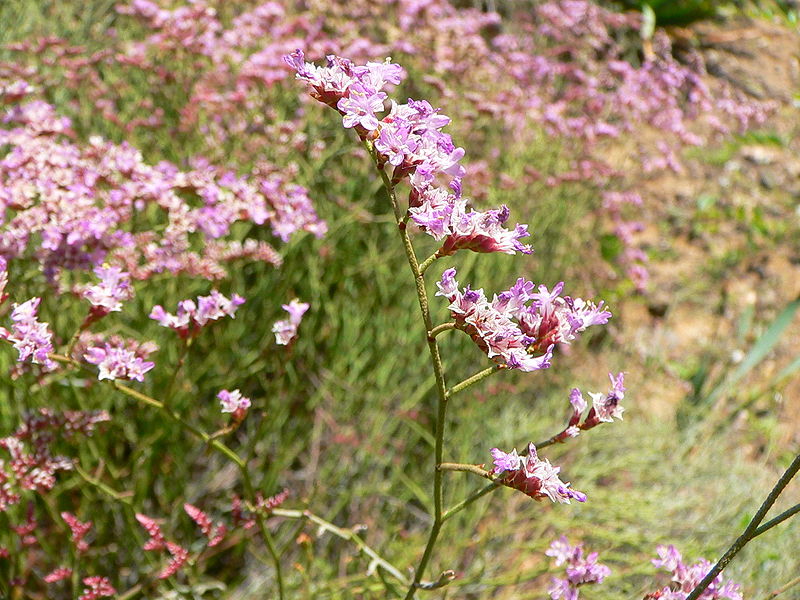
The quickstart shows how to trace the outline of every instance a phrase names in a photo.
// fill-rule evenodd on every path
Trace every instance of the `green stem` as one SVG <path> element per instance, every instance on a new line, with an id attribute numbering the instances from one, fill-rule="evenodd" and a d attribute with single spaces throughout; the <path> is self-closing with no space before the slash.
<path id="1" fill-rule="evenodd" d="M 787 583 L 771 592 L 764 600 L 771 600 L 784 592 L 797 585 L 800 584 L 800 576 L 793 579 Z"/>
<path id="2" fill-rule="evenodd" d="M 443 521 L 446 521 L 465 508 L 485 495 L 501 487 L 501 485 L 497 483 L 492 483 L 488 485 L 472 494 L 446 511 L 443 516 Z"/>
<path id="3" fill-rule="evenodd" d="M 438 468 L 442 471 L 448 471 L 467 472 L 472 473 L 484 478 L 494 481 L 494 478 L 491 472 L 487 471 L 479 466 L 475 465 L 458 463 L 441 463 Z"/>
<path id="4" fill-rule="evenodd" d="M 434 465 L 433 478 L 434 517 L 426 546 L 415 573 L 413 581 L 409 588 L 405 598 L 411 600 L 420 584 L 424 572 L 431 558 L 442 524 L 443 502 L 442 473 L 437 467 L 442 462 L 443 452 L 443 443 L 447 404 L 448 399 L 443 366 L 438 346 L 435 337 L 428 337 L 427 341 L 438 395 L 435 429 Z M 405 215 L 399 205 L 392 183 L 384 168 L 377 168 L 389 198 L 410 269 L 414 278 L 418 301 L 426 334 L 434 329 L 430 312 L 429 303 L 422 272 L 407 230 Z M 371 142 L 365 140 L 365 145 L 376 165 L 379 165 L 378 156 Z"/>
<path id="5" fill-rule="evenodd" d="M 419 266 L 420 274 L 424 274 L 430 265 L 436 260 L 441 257 L 439 257 L 438 251 L 433 254 L 423 261 Z"/>
<path id="6" fill-rule="evenodd" d="M 800 505 L 799 503 L 769 521 L 759 526 L 755 531 L 754 537 L 758 536 L 789 518 L 800 512 Z"/>
<path id="7" fill-rule="evenodd" d="M 691 592 L 685 600 L 697 600 L 721 571 L 725 568 L 739 551 L 750 541 L 757 536 L 758 526 L 791 479 L 795 476 L 800 469 L 800 455 L 799 453 L 769 493 L 759 509 L 743 532 L 734 542 L 709 572 Z"/>
<path id="8" fill-rule="evenodd" d="M 428 332 L 428 339 L 437 337 L 441 333 L 450 330 L 456 329 L 457 325 L 453 322 L 447 322 L 439 325 L 435 327 Z"/>
<path id="9" fill-rule="evenodd" d="M 353 542 L 363 553 L 371 559 L 371 563 L 387 572 L 404 585 L 409 585 L 407 578 L 395 567 L 364 542 L 354 529 L 341 528 L 307 510 L 272 509 L 271 514 L 275 516 L 294 519 L 300 519 L 309 521 L 317 525 L 322 531 L 326 531 L 342 539 Z"/>
<path id="10" fill-rule="evenodd" d="M 447 397 L 448 399 L 467 388 L 499 371 L 508 368 L 504 365 L 494 365 L 483 370 L 468 378 L 452 387 L 447 393 Z"/>

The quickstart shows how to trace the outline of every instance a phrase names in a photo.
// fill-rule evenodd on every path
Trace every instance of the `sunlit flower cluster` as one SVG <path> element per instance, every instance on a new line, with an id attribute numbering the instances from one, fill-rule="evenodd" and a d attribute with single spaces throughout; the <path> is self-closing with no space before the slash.
<path id="1" fill-rule="evenodd" d="M 539 458 L 534 443 L 529 443 L 526 456 L 519 456 L 514 448 L 509 454 L 496 448 L 491 449 L 494 466 L 493 473 L 498 475 L 498 481 L 504 485 L 522 492 L 534 499 L 548 498 L 553 502 L 565 503 L 569 504 L 571 499 L 581 502 L 586 502 L 586 495 L 576 490 L 570 488 L 570 483 L 561 481 L 559 477 L 560 467 L 554 467 L 548 460 Z"/>
<path id="2" fill-rule="evenodd" d="M 549 368 L 555 344 L 568 344 L 589 326 L 606 323 L 612 315 L 602 305 L 562 295 L 563 283 L 559 283 L 551 290 L 542 285 L 536 288 L 533 282 L 520 278 L 512 288 L 496 295 L 489 301 L 482 290 L 459 289 L 455 267 L 445 270 L 438 284 L 438 294 L 450 301 L 449 309 L 458 327 L 468 333 L 488 357 L 510 368 L 531 371 Z"/>
<path id="3" fill-rule="evenodd" d="M 702 559 L 693 564 L 685 564 L 681 554 L 673 545 L 665 546 L 661 545 L 657 547 L 658 558 L 651 561 L 656 568 L 662 568 L 672 573 L 672 584 L 646 597 L 646 599 L 671 600 L 685 600 L 689 594 L 709 572 L 713 566 L 710 561 Z M 721 574 L 716 577 L 705 591 L 699 596 L 699 600 L 743 600 L 743 596 L 740 590 L 740 585 L 730 580 L 724 581 Z"/>
<path id="4" fill-rule="evenodd" d="M 566 565 L 566 578 L 553 578 L 548 591 L 552 600 L 577 600 L 579 596 L 579 587 L 590 584 L 601 583 L 612 572 L 607 566 L 597 562 L 598 552 L 593 552 L 584 556 L 582 543 L 572 546 L 564 535 L 552 542 L 545 554 L 554 558 L 555 567 Z"/>

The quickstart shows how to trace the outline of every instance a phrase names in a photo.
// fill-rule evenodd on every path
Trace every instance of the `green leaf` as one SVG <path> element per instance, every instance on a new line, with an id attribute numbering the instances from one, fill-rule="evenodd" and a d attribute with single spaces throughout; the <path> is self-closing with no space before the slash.
<path id="1" fill-rule="evenodd" d="M 740 381 L 769 354 L 793 320 L 800 305 L 800 297 L 788 304 L 755 343 L 738 367 L 715 388 L 708 395 L 707 403 L 712 403 Z"/>

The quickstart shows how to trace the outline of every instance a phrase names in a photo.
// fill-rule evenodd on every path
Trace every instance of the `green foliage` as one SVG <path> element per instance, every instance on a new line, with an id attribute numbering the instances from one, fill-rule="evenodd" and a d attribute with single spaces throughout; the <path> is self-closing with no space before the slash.
<path id="1" fill-rule="evenodd" d="M 620 2 L 625 8 L 643 11 L 648 7 L 654 12 L 656 22 L 659 26 L 678 25 L 687 25 L 696 21 L 713 18 L 721 7 L 731 5 L 735 2 L 721 2 L 714 0 L 621 0 Z"/>

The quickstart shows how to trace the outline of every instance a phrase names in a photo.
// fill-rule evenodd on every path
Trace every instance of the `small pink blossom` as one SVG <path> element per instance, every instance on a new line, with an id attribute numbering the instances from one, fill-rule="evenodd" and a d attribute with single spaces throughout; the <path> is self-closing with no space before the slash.
<path id="1" fill-rule="evenodd" d="M 44 576 L 43 580 L 47 583 L 50 584 L 70 578 L 72 574 L 72 569 L 65 567 L 59 567 L 54 570 L 48 574 Z"/>
<path id="2" fill-rule="evenodd" d="M 548 591 L 552 600 L 576 600 L 579 596 L 579 587 L 589 584 L 601 583 L 612 572 L 608 567 L 597 562 L 598 553 L 594 552 L 584 557 L 582 543 L 572 547 L 565 536 L 562 536 L 551 544 L 545 554 L 554 558 L 554 566 L 566 565 L 566 578 L 554 578 Z"/>
<path id="3" fill-rule="evenodd" d="M 68 512 L 62 512 L 61 516 L 70 528 L 72 535 L 72 540 L 78 552 L 82 553 L 87 551 L 89 547 L 84 538 L 93 525 L 91 521 L 82 522 L 74 515 Z"/>
<path id="4" fill-rule="evenodd" d="M 84 355 L 84 360 L 99 367 L 98 380 L 107 379 L 111 380 L 122 379 L 134 380 L 144 382 L 144 375 L 154 367 L 154 362 L 145 360 L 128 348 L 109 343 L 105 343 L 102 347 L 96 346 L 87 348 Z"/>
<path id="5" fill-rule="evenodd" d="M 144 550 L 149 551 L 162 549 L 166 547 L 166 541 L 159 525 L 155 520 L 141 513 L 136 513 L 135 518 L 139 522 L 149 535 L 149 538 L 143 547 Z"/>
<path id="6" fill-rule="evenodd" d="M 552 466 L 549 461 L 538 458 L 535 446 L 532 442 L 528 448 L 528 454 L 524 457 L 518 456 L 515 449 L 510 453 L 506 453 L 496 448 L 491 450 L 495 466 L 492 472 L 499 476 L 497 481 L 509 487 L 516 489 L 537 500 L 547 497 L 553 502 L 570 503 L 571 498 L 580 502 L 586 502 L 586 495 L 570 488 L 570 484 L 562 482 L 558 476 L 561 468 Z"/>
<path id="7" fill-rule="evenodd" d="M 220 401 L 221 405 L 221 412 L 226 413 L 235 413 L 239 411 L 245 412 L 251 405 L 251 400 L 248 398 L 242 395 L 238 389 L 231 391 L 222 389 L 217 395 L 217 397 Z"/>
<path id="8" fill-rule="evenodd" d="M 83 579 L 83 584 L 87 586 L 78 600 L 96 600 L 103 597 L 113 597 L 117 592 L 106 577 L 92 576 Z"/>
<path id="9" fill-rule="evenodd" d="M 38 308 L 41 301 L 40 297 L 35 297 L 21 304 L 14 304 L 11 315 L 12 327 L 10 332 L 4 328 L 0 328 L 0 339 L 5 339 L 12 342 L 19 354 L 18 361 L 23 362 L 29 360 L 35 364 L 40 364 L 46 370 L 52 370 L 56 369 L 56 364 L 49 356 L 53 351 L 52 336 L 47 323 L 39 322 L 37 318 Z"/>
<path id="10" fill-rule="evenodd" d="M 244 303 L 245 299 L 236 294 L 232 295 L 230 300 L 216 290 L 212 290 L 210 296 L 199 296 L 196 303 L 190 299 L 179 301 L 176 314 L 168 313 L 159 305 L 154 306 L 149 316 L 163 326 L 173 329 L 182 337 L 193 337 L 199 334 L 200 330 L 210 322 L 228 316 L 234 318 L 238 307 Z"/>
<path id="11" fill-rule="evenodd" d="M 123 302 L 132 299 L 134 291 L 131 285 L 129 274 L 118 267 L 110 266 L 94 267 L 94 273 L 101 280 L 98 284 L 87 286 L 83 292 L 83 297 L 89 301 L 92 305 L 104 313 L 120 311 Z"/>
<path id="12" fill-rule="evenodd" d="M 276 343 L 280 345 L 288 345 L 297 335 L 297 330 L 303 316 L 310 306 L 308 303 L 301 302 L 297 299 L 293 299 L 289 304 L 282 305 L 283 309 L 288 312 L 289 318 L 275 322 L 272 329 L 276 339 Z"/>

